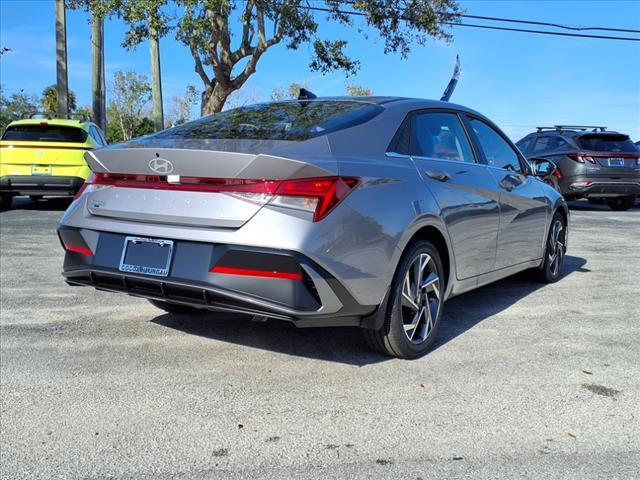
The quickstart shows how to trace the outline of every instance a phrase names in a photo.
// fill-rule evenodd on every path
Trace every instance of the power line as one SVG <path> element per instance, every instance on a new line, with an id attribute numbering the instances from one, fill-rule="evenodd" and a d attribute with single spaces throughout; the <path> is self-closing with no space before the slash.
<path id="1" fill-rule="evenodd" d="M 600 35 L 574 33 L 556 32 L 543 30 L 525 29 L 484 25 L 464 23 L 448 22 L 442 22 L 442 24 L 456 27 L 460 26 L 485 29 L 507 31 L 537 34 L 584 38 L 605 39 L 610 40 L 629 41 L 640 42 L 640 38 Z M 342 14 L 347 15 L 363 16 L 364 17 L 368 16 L 365 12 L 349 11 L 337 9 L 332 9 L 324 7 L 313 7 L 300 5 L 299 8 L 308 10 Z M 605 29 L 608 27 L 587 27 L 590 29 Z M 529 21 L 517 21 L 525 23 Z M 506 18 L 501 20 L 508 21 Z"/>
<path id="2" fill-rule="evenodd" d="M 611 36 L 587 34 L 570 33 L 528 29 L 520 29 L 516 28 L 492 26 L 484 25 L 463 23 L 443 22 L 443 24 L 453 26 L 460 26 L 496 30 L 529 33 L 551 35 L 570 37 L 603 39 L 640 42 L 640 38 L 624 37 Z"/>
<path id="3" fill-rule="evenodd" d="M 465 18 L 502 22 L 546 26 L 575 31 L 586 31 L 591 30 L 608 31 L 630 33 L 640 33 L 640 30 L 636 29 L 626 29 L 609 27 L 593 26 L 578 26 L 563 24 L 547 22 L 528 20 L 499 17 L 483 16 L 465 14 L 461 14 L 458 16 Z M 352 0 L 347 0 L 343 2 L 355 7 L 356 3 Z M 406 11 L 406 8 L 396 8 L 399 10 Z"/>
<path id="4" fill-rule="evenodd" d="M 631 33 L 640 33 L 640 30 L 593 26 L 585 27 L 574 26 L 554 23 L 535 21 L 530 20 L 512 19 L 496 17 L 479 16 L 475 15 L 462 14 L 461 17 L 468 18 L 503 22 L 525 24 L 545 26 L 548 26 L 570 30 L 579 31 L 595 30 Z"/>

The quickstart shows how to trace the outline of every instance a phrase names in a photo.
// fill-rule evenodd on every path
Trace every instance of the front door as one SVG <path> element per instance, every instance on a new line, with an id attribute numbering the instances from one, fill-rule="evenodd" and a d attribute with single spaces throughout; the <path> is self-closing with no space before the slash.
<path id="1" fill-rule="evenodd" d="M 482 120 L 470 116 L 469 124 L 489 169 L 500 189 L 500 227 L 495 268 L 498 269 L 541 258 L 543 254 L 545 231 L 549 206 L 543 189 L 538 180 L 529 175 L 522 160 L 516 150 L 503 136 L 500 132 Z"/>

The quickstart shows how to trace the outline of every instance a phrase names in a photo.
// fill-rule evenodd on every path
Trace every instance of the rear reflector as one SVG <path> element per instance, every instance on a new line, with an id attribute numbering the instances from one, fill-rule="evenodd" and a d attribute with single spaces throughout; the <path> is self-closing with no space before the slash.
<path id="1" fill-rule="evenodd" d="M 70 245 L 64 244 L 64 248 L 68 251 L 85 255 L 93 256 L 93 253 L 89 248 L 75 245 Z"/>
<path id="2" fill-rule="evenodd" d="M 228 274 L 237 275 L 284 279 L 300 281 L 302 280 L 302 274 L 294 272 L 284 272 L 268 270 L 248 269 L 223 266 L 214 266 L 211 270 L 212 273 Z"/>
<path id="3" fill-rule="evenodd" d="M 284 180 L 254 179 L 179 177 L 179 183 L 174 183 L 176 179 L 172 178 L 170 183 L 165 176 L 149 175 L 105 173 L 94 173 L 87 180 L 76 196 L 80 196 L 87 185 L 102 185 L 120 187 L 188 191 L 234 193 L 250 199 L 251 195 L 269 196 L 273 197 L 273 204 L 281 207 L 308 210 L 313 212 L 313 221 L 319 221 L 334 209 L 359 183 L 359 178 L 334 176 Z M 296 196 L 297 200 L 286 200 Z"/>

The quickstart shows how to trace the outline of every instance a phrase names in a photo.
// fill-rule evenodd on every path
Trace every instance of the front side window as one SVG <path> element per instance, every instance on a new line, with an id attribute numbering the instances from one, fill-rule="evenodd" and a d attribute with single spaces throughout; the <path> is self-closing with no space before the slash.
<path id="1" fill-rule="evenodd" d="M 532 152 L 534 154 L 543 152 L 550 149 L 550 144 L 552 139 L 553 138 L 548 136 L 544 136 L 538 138 L 535 143 Z"/>
<path id="2" fill-rule="evenodd" d="M 48 125 L 44 121 L 42 125 L 18 125 L 8 126 L 2 137 L 2 140 L 15 141 L 59 142 L 84 143 L 87 138 L 87 132 L 79 128 L 54 125 Z"/>
<path id="3" fill-rule="evenodd" d="M 438 159 L 474 163 L 475 159 L 471 147 L 457 115 L 452 113 L 419 113 L 412 117 L 411 154 L 418 156 Z"/>
<path id="4" fill-rule="evenodd" d="M 233 139 L 302 141 L 336 131 L 352 127 L 370 120 L 384 110 L 381 106 L 365 102 L 328 100 L 312 101 L 289 101 L 247 106 L 225 111 L 155 133 L 154 138 L 171 139 Z"/>
<path id="5" fill-rule="evenodd" d="M 505 169 L 520 173 L 522 169 L 517 152 L 509 144 L 495 129 L 482 121 L 471 117 L 470 123 L 473 130 L 484 153 L 488 165 Z"/>
<path id="6" fill-rule="evenodd" d="M 522 153 L 525 153 L 527 150 L 532 141 L 532 137 L 521 140 L 517 143 L 516 144 L 516 145 Z"/>

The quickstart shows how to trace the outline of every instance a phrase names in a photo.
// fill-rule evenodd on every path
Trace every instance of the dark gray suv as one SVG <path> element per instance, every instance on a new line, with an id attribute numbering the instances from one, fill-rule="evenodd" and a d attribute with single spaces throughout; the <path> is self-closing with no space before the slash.
<path id="1" fill-rule="evenodd" d="M 591 200 L 602 199 L 614 210 L 628 210 L 634 205 L 635 199 L 640 193 L 640 152 L 627 135 L 611 131 L 607 131 L 605 127 L 557 125 L 553 127 L 538 127 L 537 131 L 526 136 L 515 144 L 528 159 L 541 158 L 553 161 L 559 168 L 546 180 L 568 199 L 587 198 Z"/>

